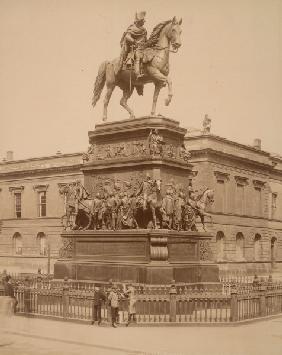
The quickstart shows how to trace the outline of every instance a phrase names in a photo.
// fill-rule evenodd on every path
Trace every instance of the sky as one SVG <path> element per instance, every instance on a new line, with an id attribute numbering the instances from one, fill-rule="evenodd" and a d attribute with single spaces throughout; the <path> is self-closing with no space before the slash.
<path id="1" fill-rule="evenodd" d="M 200 128 L 205 114 L 212 118 L 212 133 L 245 144 L 252 144 L 255 138 L 261 138 L 263 150 L 282 154 L 282 0 L 142 0 L 106 0 L 0 0 L 0 161 L 8 150 L 13 150 L 15 159 L 53 155 L 59 150 L 63 153 L 80 152 L 88 149 L 88 131 L 93 130 L 96 124 L 102 122 L 102 96 L 96 107 L 92 109 L 91 102 L 94 82 L 101 63 L 119 56 L 120 49 L 119 42 L 123 31 L 133 22 L 136 11 L 147 11 L 146 26 L 148 33 L 160 22 L 175 17 L 182 18 L 182 45 L 177 54 L 170 54 L 170 75 L 172 79 L 174 95 L 170 106 L 166 107 L 164 103 L 168 88 L 162 88 L 156 112 L 179 121 L 182 126 Z M 144 97 L 134 94 L 128 102 L 138 117 L 150 114 L 153 92 L 153 84 L 145 85 Z M 128 113 L 118 104 L 123 93 L 116 87 L 109 105 L 108 120 L 113 121 L 128 118 Z"/>

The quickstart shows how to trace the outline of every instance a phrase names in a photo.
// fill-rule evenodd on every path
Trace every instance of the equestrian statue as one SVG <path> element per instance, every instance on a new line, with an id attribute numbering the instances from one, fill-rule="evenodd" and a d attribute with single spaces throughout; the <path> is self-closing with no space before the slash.
<path id="1" fill-rule="evenodd" d="M 120 57 L 110 61 L 104 61 L 99 68 L 94 87 L 94 94 L 92 102 L 94 108 L 101 95 L 104 86 L 106 86 L 106 92 L 104 100 L 103 117 L 103 121 L 107 121 L 107 108 L 114 89 L 117 85 L 124 92 L 119 104 L 127 110 L 131 118 L 135 117 L 132 109 L 128 106 L 127 102 L 135 88 L 139 95 L 143 95 L 144 84 L 153 83 L 155 87 L 151 112 L 152 117 L 156 115 L 156 105 L 161 88 L 168 85 L 168 95 L 165 101 L 165 105 L 169 105 L 173 96 L 172 89 L 172 82 L 169 76 L 169 58 L 170 52 L 176 53 L 181 45 L 181 29 L 182 19 L 178 20 L 174 16 L 171 20 L 164 21 L 155 26 L 149 38 L 147 40 L 147 32 L 144 26 L 146 12 L 136 13 L 134 24 L 129 26 L 122 36 L 121 41 L 121 50 Z"/>

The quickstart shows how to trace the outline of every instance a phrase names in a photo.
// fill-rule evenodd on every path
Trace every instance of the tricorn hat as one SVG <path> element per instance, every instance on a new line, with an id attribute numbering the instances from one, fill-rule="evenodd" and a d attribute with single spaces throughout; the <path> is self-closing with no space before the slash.
<path id="1" fill-rule="evenodd" d="M 146 12 L 144 11 L 140 11 L 142 12 L 136 12 L 135 16 L 135 20 L 137 21 L 144 20 L 146 15 Z"/>

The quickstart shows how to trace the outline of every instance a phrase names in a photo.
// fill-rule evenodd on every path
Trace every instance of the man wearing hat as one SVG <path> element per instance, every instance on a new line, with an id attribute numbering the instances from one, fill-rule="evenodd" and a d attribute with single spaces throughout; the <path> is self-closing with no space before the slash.
<path id="1" fill-rule="evenodd" d="M 147 12 L 144 11 L 136 13 L 135 18 L 134 24 L 130 25 L 125 32 L 124 32 L 120 42 L 122 48 L 120 57 L 119 68 L 119 72 L 122 68 L 123 64 L 127 57 L 129 52 L 133 47 L 135 50 L 135 56 L 134 69 L 137 79 L 141 77 L 140 70 L 140 61 L 142 57 L 142 50 L 145 43 L 147 39 L 147 32 L 144 26 L 146 13 Z"/>
<path id="2" fill-rule="evenodd" d="M 98 321 L 98 325 L 100 325 L 102 320 L 101 313 L 101 311 L 102 303 L 106 301 L 106 296 L 104 292 L 100 289 L 99 285 L 96 284 L 94 287 L 93 303 L 92 312 L 92 320 L 91 325 L 95 324 L 95 321 Z"/>

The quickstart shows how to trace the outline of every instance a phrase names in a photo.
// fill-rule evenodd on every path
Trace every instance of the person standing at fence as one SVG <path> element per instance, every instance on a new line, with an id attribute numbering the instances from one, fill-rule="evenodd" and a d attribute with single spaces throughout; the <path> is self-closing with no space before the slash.
<path id="1" fill-rule="evenodd" d="M 6 279 L 4 291 L 4 295 L 10 297 L 11 299 L 11 307 L 13 311 L 13 313 L 16 313 L 16 309 L 18 302 L 15 296 L 14 288 L 12 284 L 12 279 L 10 275 L 6 276 Z"/>
<path id="2" fill-rule="evenodd" d="M 91 324 L 94 325 L 96 320 L 100 326 L 102 319 L 101 315 L 101 311 L 102 303 L 106 301 L 106 296 L 104 292 L 102 291 L 98 285 L 95 285 L 94 288 L 93 306 L 92 309 L 92 320 Z"/>
<path id="3" fill-rule="evenodd" d="M 116 328 L 117 326 L 118 321 L 119 317 L 119 305 L 120 297 L 116 286 L 114 285 L 113 285 L 109 295 L 108 297 L 109 303 L 110 301 L 111 310 L 112 326 Z"/>
<path id="4" fill-rule="evenodd" d="M 129 325 L 131 321 L 136 322 L 136 301 L 137 303 L 136 291 L 133 285 L 132 284 L 128 284 L 127 289 L 124 290 L 124 294 L 128 297 L 128 319 L 126 325 L 127 326 Z"/>

